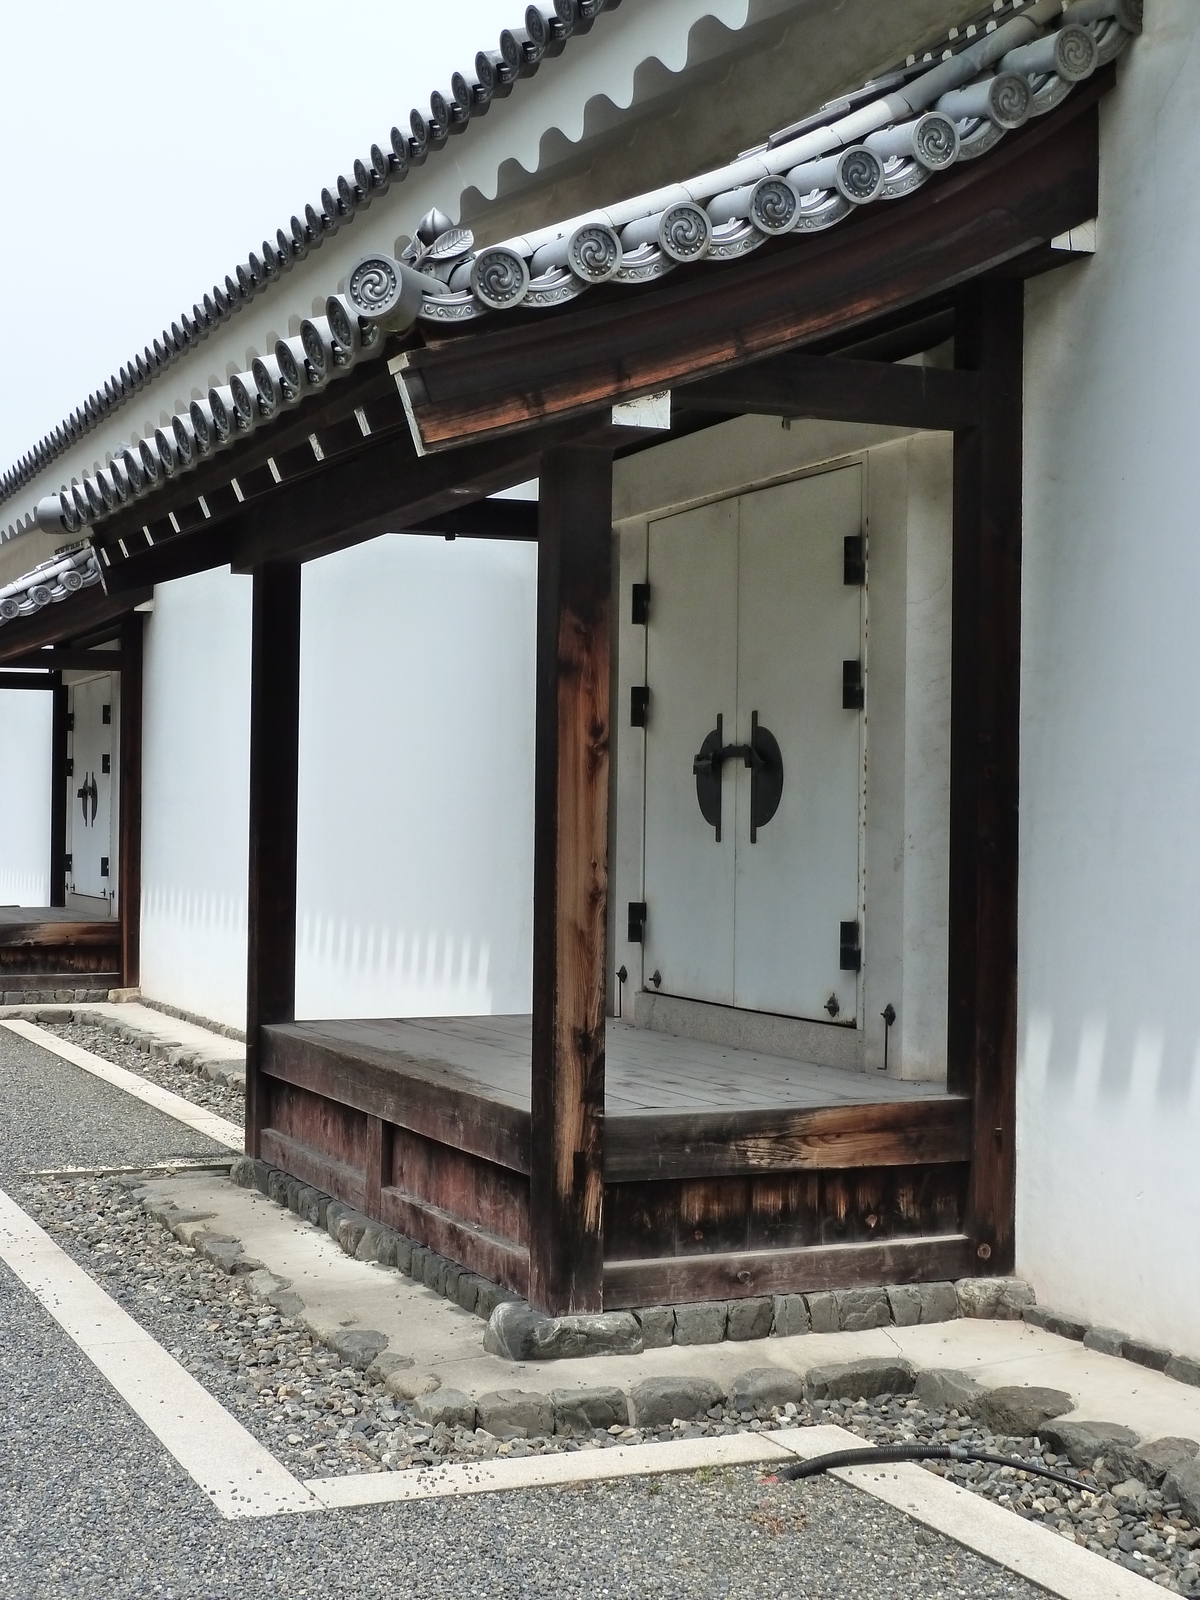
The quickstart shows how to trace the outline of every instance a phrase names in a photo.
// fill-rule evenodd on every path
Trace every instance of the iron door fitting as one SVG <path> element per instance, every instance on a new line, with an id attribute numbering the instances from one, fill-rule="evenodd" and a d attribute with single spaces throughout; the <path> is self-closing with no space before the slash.
<path id="1" fill-rule="evenodd" d="M 95 825 L 98 803 L 98 789 L 94 772 L 87 775 L 82 786 L 77 792 L 77 797 L 81 800 L 83 820 L 85 826 Z M 89 801 L 91 809 L 90 820 L 88 815 Z"/>
<path id="2" fill-rule="evenodd" d="M 721 811 L 722 770 L 726 760 L 740 759 L 751 774 L 750 843 L 756 843 L 758 830 L 772 819 L 778 810 L 783 790 L 784 770 L 779 743 L 769 729 L 759 724 L 758 711 L 753 711 L 751 719 L 751 735 L 748 745 L 727 745 L 723 744 L 723 714 L 718 714 L 715 727 L 705 738 L 693 762 L 698 804 L 705 821 L 714 828 L 715 842 L 721 842 Z"/>

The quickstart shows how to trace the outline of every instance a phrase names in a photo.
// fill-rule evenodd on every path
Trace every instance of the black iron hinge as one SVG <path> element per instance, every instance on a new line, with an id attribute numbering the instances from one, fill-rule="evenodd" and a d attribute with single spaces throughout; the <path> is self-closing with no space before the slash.
<path id="1" fill-rule="evenodd" d="M 102 706 L 102 722 L 105 726 L 111 724 L 111 704 L 106 704 Z"/>
<path id="2" fill-rule="evenodd" d="M 110 773 L 111 769 L 110 761 L 111 759 L 108 753 L 102 755 L 102 773 L 106 774 Z"/>
<path id="3" fill-rule="evenodd" d="M 69 874 L 73 871 L 73 858 L 71 853 L 66 853 L 64 860 L 64 871 Z"/>
<path id="4" fill-rule="evenodd" d="M 66 760 L 66 764 L 65 771 L 68 778 L 73 777 L 74 771 L 74 765 L 73 758 L 68 757 Z"/>
<path id="5" fill-rule="evenodd" d="M 109 875 L 109 856 L 102 856 L 100 864 L 100 875 L 106 879 Z"/>
<path id="6" fill-rule="evenodd" d="M 644 626 L 648 624 L 649 617 L 651 585 L 647 582 L 632 584 L 632 611 L 631 618 L 633 625 Z"/>
<path id="7" fill-rule="evenodd" d="M 866 577 L 866 542 L 864 536 L 860 534 L 844 537 L 844 584 L 848 586 L 864 586 Z"/>
<path id="8" fill-rule="evenodd" d="M 844 660 L 842 671 L 842 704 L 844 709 L 863 710 L 865 703 L 865 697 L 862 673 L 862 666 L 860 660 Z"/>
<path id="9" fill-rule="evenodd" d="M 841 971 L 860 971 L 862 962 L 859 922 L 856 920 L 840 922 L 840 954 L 839 965 Z"/>
<path id="10" fill-rule="evenodd" d="M 647 902 L 629 902 L 628 907 L 628 942 L 643 943 L 647 917 Z"/>
<path id="11" fill-rule="evenodd" d="M 650 691 L 648 686 L 640 685 L 631 686 L 630 723 L 632 727 L 646 728 L 648 721 L 648 712 L 650 697 Z"/>

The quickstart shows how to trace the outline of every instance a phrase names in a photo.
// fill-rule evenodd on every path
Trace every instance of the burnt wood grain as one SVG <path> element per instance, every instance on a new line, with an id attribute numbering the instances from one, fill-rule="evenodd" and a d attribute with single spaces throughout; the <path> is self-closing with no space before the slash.
<path id="1" fill-rule="evenodd" d="M 525 1175 L 399 1127 L 393 1129 L 390 1163 L 384 1176 L 384 1186 L 402 1190 L 469 1224 L 524 1248 L 528 1246 L 529 1184 Z"/>
<path id="2" fill-rule="evenodd" d="M 1009 1272 L 1014 1262 L 1020 639 L 1022 501 L 1023 283 L 1004 280 L 964 286 L 957 306 L 956 364 L 980 374 L 981 425 L 954 435 L 948 1062 L 950 1087 L 974 1096 L 974 1154 L 968 1223 L 979 1271 Z"/>
<path id="3" fill-rule="evenodd" d="M 64 921 L 37 921 L 35 912 L 30 912 L 27 921 L 0 922 L 0 949 L 52 949 L 59 948 L 119 950 L 121 944 L 120 919 L 100 919 L 76 922 Z"/>
<path id="4" fill-rule="evenodd" d="M 247 1011 L 246 1034 L 246 1151 L 258 1157 L 264 1112 L 260 1062 L 262 1025 L 293 1020 L 295 1004 L 296 857 L 300 666 L 301 574 L 299 563 L 269 563 L 255 571 L 253 585 L 250 738 Z"/>
<path id="5" fill-rule="evenodd" d="M 969 1238 L 954 1236 L 794 1249 L 736 1252 L 671 1258 L 606 1262 L 604 1272 L 604 1309 L 611 1310 L 703 1300 L 725 1300 L 761 1295 L 958 1279 L 973 1271 L 974 1255 Z"/>
<path id="6" fill-rule="evenodd" d="M 718 1113 L 608 1115 L 605 1126 L 605 1178 L 608 1183 L 664 1177 L 713 1177 L 758 1171 L 957 1162 L 968 1158 L 971 1146 L 971 1101 L 964 1096 L 940 1096 L 918 1101 Z"/>
<path id="7" fill-rule="evenodd" d="M 53 690 L 51 748 L 50 842 L 49 900 L 51 907 L 65 907 L 66 899 L 67 757 L 68 733 L 68 691 L 59 678 Z"/>
<path id="8" fill-rule="evenodd" d="M 1106 69 L 1070 97 L 1060 109 L 1006 137 L 990 156 L 954 168 L 897 205 L 873 207 L 822 235 L 784 239 L 727 270 L 701 267 L 686 280 L 641 296 L 615 292 L 584 310 L 412 352 L 402 373 L 412 419 L 425 451 L 440 450 L 609 405 L 619 399 L 674 386 L 839 333 L 930 297 L 1011 260 L 1096 214 L 1098 191 L 1097 100 L 1114 79 Z"/>
<path id="9" fill-rule="evenodd" d="M 529 1257 L 525 1248 L 470 1224 L 403 1190 L 390 1188 L 383 1191 L 382 1220 L 390 1226 L 472 1271 L 523 1296 L 528 1295 Z"/>
<path id="10" fill-rule="evenodd" d="M 612 457 L 605 449 L 565 448 L 549 453 L 542 462 L 539 507 L 535 781 L 529 1295 L 537 1308 L 554 1314 L 599 1310 L 602 1302 L 605 1003 L 607 940 Z"/>
<path id="11" fill-rule="evenodd" d="M 978 376 L 970 372 L 794 352 L 773 357 L 676 389 L 674 403 L 685 408 L 714 410 L 725 413 L 799 417 L 944 430 L 973 425 L 979 420 Z"/>
<path id="12" fill-rule="evenodd" d="M 325 1035 L 324 1028 L 337 1029 L 339 1024 L 265 1025 L 261 1034 L 260 1071 L 410 1130 L 440 1144 L 462 1150 L 527 1176 L 530 1166 L 530 1114 L 438 1078 L 440 1064 L 390 1051 L 385 1053 L 359 1041 L 341 1042 Z"/>
<path id="13" fill-rule="evenodd" d="M 141 912 L 143 719 L 143 614 L 131 611 L 121 622 L 120 680 L 118 904 L 122 931 L 121 981 L 124 988 L 137 988 L 140 983 L 140 940 Z"/>

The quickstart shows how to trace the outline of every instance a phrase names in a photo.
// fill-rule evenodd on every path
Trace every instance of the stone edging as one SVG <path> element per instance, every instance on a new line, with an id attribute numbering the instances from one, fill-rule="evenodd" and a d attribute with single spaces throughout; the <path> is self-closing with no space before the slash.
<path id="1" fill-rule="evenodd" d="M 1065 1338 L 1081 1342 L 1087 1348 L 1096 1352 L 1119 1357 L 1192 1386 L 1200 1387 L 1200 1361 L 1149 1342 L 1133 1338 L 1117 1330 L 1087 1323 L 1060 1313 L 1034 1305 L 1023 1309 L 1023 1319 L 1031 1325 Z"/>
<path id="2" fill-rule="evenodd" d="M 244 1044 L 246 1040 L 245 1030 L 221 1023 L 207 1017 L 156 999 L 148 998 L 139 991 L 136 995 L 137 1003 L 173 1019 L 183 1021 L 230 1040 Z"/>
<path id="3" fill-rule="evenodd" d="M 114 1034 L 125 1042 L 141 1048 L 154 1060 L 183 1068 L 212 1082 L 245 1091 L 245 1070 L 242 1064 L 213 1058 L 200 1047 L 158 1039 L 146 1030 L 109 1013 L 97 1011 L 90 1006 L 55 1005 L 52 1010 L 43 995 L 40 1005 L 7 1010 L 2 1015 L 2 1020 L 23 1020 L 42 1025 L 66 1022 L 96 1026 Z M 178 1020 L 189 1020 L 181 1013 Z"/>

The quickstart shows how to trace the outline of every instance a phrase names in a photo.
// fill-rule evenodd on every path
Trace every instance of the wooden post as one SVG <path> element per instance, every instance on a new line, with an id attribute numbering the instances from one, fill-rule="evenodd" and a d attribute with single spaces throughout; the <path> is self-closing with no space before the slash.
<path id="1" fill-rule="evenodd" d="M 68 691 L 61 681 L 61 674 L 56 674 L 52 695 L 52 728 L 50 820 L 51 846 L 49 886 L 49 903 L 51 907 L 65 907 L 66 865 L 67 780 L 66 775 L 67 751 Z"/>
<path id="2" fill-rule="evenodd" d="M 1014 1263 L 1020 629 L 1022 506 L 1023 283 L 1018 280 L 981 280 L 959 291 L 956 315 L 956 364 L 980 373 L 980 425 L 955 433 L 954 459 L 949 992 L 948 1045 L 949 1088 L 973 1095 L 973 1155 L 967 1223 L 980 1273 L 1011 1272 Z"/>
<path id="3" fill-rule="evenodd" d="M 610 451 L 569 446 L 542 458 L 539 514 L 535 803 L 533 1025 L 530 1208 L 530 1303 L 551 1314 L 602 1310 L 603 1247 L 604 1005 L 607 944 L 609 693 L 612 471 Z"/>
<path id="4" fill-rule="evenodd" d="M 264 1024 L 294 1020 L 295 1004 L 296 863 L 300 656 L 301 566 L 296 562 L 278 562 L 256 568 L 253 575 L 249 830 L 246 1116 L 245 1147 L 248 1154 L 259 1156 L 265 1107 L 260 1070 L 260 1029 Z"/>
<path id="5" fill-rule="evenodd" d="M 132 611 L 122 620 L 121 635 L 119 760 L 120 764 L 118 873 L 118 906 L 121 922 L 121 953 L 122 987 L 135 989 L 140 983 L 141 840 L 142 828 L 143 615 Z"/>

